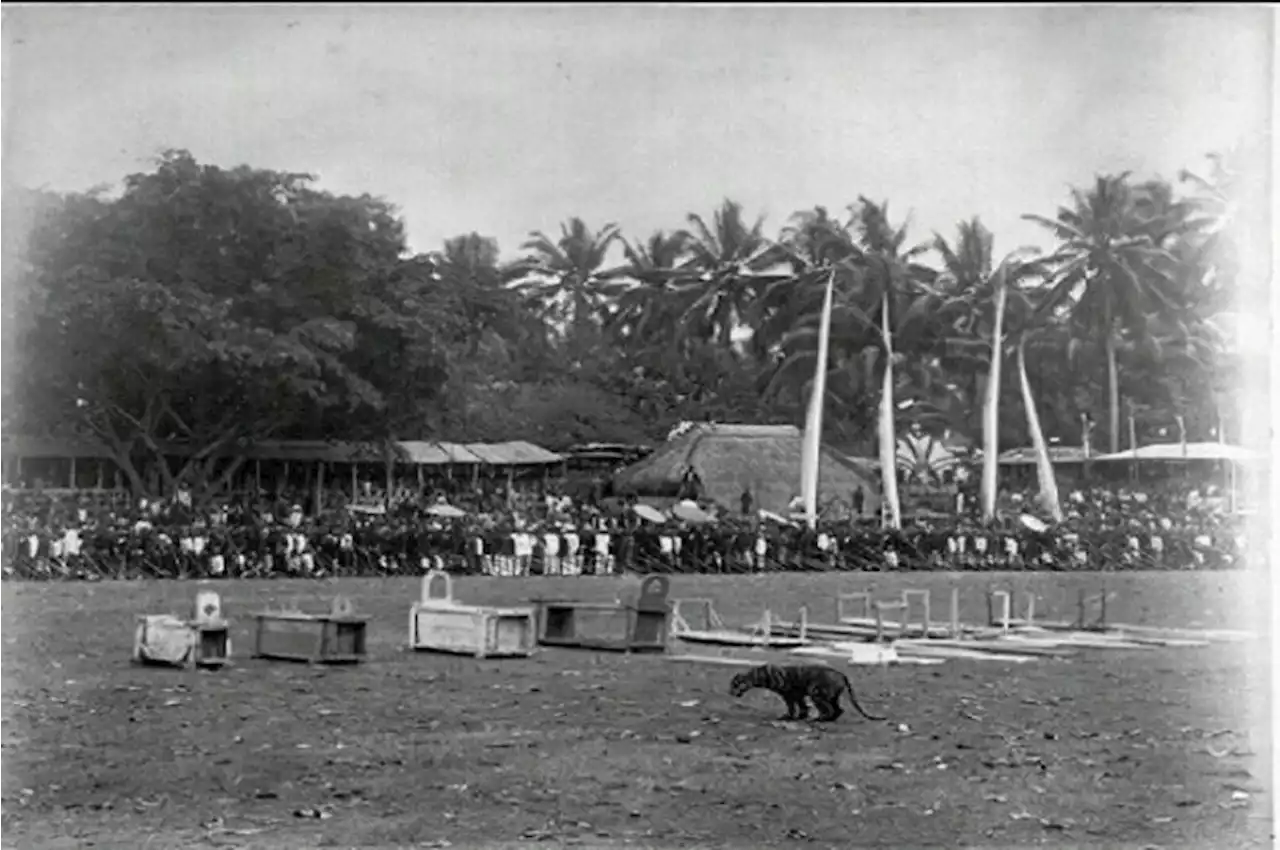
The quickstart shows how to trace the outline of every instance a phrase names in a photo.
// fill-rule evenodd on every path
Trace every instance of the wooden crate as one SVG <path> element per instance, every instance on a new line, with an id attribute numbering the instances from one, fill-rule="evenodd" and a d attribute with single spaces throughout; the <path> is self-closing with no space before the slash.
<path id="1" fill-rule="evenodd" d="M 263 612 L 255 615 L 256 624 L 253 656 L 263 658 L 318 663 L 360 663 L 367 655 L 366 641 L 367 619 L 354 614 L 348 601 L 339 597 L 328 614 L 309 614 L 297 611 Z"/>
<path id="2" fill-rule="evenodd" d="M 139 615 L 137 619 L 132 657 L 133 663 L 158 666 L 209 668 L 217 668 L 229 663 L 231 651 L 228 623 L 222 618 L 220 598 L 213 591 L 202 591 L 197 594 L 194 613 L 188 620 L 170 615 Z"/>
<path id="3" fill-rule="evenodd" d="M 552 646 L 632 652 L 650 651 L 665 652 L 669 626 L 670 607 L 667 601 L 670 583 L 664 575 L 650 575 L 643 580 L 638 597 L 633 601 L 619 601 L 612 603 L 585 602 L 570 600 L 537 600 L 538 624 L 538 643 Z"/>
<path id="4" fill-rule="evenodd" d="M 478 658 L 503 657 L 528 657 L 534 650 L 534 617 L 533 608 L 472 606 L 459 603 L 453 599 L 451 577 L 443 571 L 432 571 L 423 576 L 420 599 L 411 607 L 409 625 L 409 641 L 411 649 L 415 650 L 472 655 Z"/>

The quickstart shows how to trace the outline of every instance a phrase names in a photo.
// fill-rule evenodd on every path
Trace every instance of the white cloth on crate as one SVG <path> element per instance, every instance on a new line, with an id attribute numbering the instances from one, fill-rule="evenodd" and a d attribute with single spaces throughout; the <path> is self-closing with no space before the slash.
<path id="1" fill-rule="evenodd" d="M 141 660 L 179 665 L 185 662 L 193 646 L 193 634 L 188 624 L 171 615 L 148 615 L 143 622 L 139 624 L 137 639 L 137 653 Z"/>

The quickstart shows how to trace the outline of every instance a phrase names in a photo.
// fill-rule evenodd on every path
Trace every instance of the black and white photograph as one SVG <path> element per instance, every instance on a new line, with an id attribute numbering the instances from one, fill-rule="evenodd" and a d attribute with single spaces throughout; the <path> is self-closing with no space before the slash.
<path id="1" fill-rule="evenodd" d="M 1277 8 L 1263 4 L 164 4 L 12 3 L 3 12 L 0 148 L 1 842 L 25 850 L 883 849 L 1241 850 L 1276 846 L 1274 616 L 1273 437 Z"/>

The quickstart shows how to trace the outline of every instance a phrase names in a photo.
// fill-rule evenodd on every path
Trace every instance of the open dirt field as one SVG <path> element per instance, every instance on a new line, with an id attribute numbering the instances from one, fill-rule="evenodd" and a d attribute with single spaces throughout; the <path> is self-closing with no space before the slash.
<path id="1" fill-rule="evenodd" d="M 949 661 L 941 666 L 850 667 L 862 704 L 892 721 L 872 722 L 849 714 L 827 727 L 780 723 L 781 700 L 757 691 L 736 702 L 726 694 L 732 668 L 673 663 L 661 657 L 543 649 L 533 659 L 494 661 L 405 653 L 406 620 L 418 583 L 408 580 L 212 582 L 233 625 L 235 666 L 209 673 L 136 668 L 129 664 L 134 614 L 188 611 L 196 583 L 6 584 L 3 589 L 3 836 L 6 846 L 27 848 L 388 847 L 1086 847 L 1237 848 L 1267 844 L 1272 810 L 1266 640 L 1196 649 L 1086 652 L 1074 659 L 1024 663 Z M 935 617 L 945 616 L 945 594 L 959 581 L 965 620 L 984 619 L 986 588 L 1036 591 L 1039 616 L 1072 618 L 1076 586 L 1100 589 L 1098 575 L 1022 574 L 674 576 L 672 596 L 715 598 L 726 623 L 745 624 L 768 605 L 786 619 L 808 603 L 816 620 L 830 620 L 837 590 L 933 589 Z M 1108 576 L 1112 621 L 1157 625 L 1261 629 L 1267 597 L 1246 573 L 1166 573 Z M 320 611 L 335 593 L 347 593 L 370 620 L 370 661 L 360 666 L 328 669 L 247 659 L 252 611 L 289 601 Z M 610 599 L 632 579 L 475 579 L 455 582 L 461 601 L 516 603 L 540 594 Z"/>

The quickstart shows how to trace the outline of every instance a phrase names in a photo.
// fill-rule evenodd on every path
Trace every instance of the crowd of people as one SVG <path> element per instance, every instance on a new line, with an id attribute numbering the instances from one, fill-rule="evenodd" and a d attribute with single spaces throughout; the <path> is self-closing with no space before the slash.
<path id="1" fill-rule="evenodd" d="M 776 570 L 973 570 L 1220 569 L 1243 565 L 1251 551 L 1242 519 L 1226 510 L 1214 489 L 1169 484 L 1141 489 L 1089 487 L 1064 490 L 1065 523 L 1051 526 L 1030 516 L 1033 496 L 1018 492 L 1005 493 L 998 520 L 985 524 L 973 513 L 974 499 L 958 515 L 905 517 L 902 529 L 883 529 L 878 521 L 820 521 L 816 529 L 743 510 L 704 505 L 717 516 L 712 522 L 649 521 L 634 510 L 635 499 L 601 498 L 598 490 L 573 499 L 551 484 L 525 489 L 455 485 L 433 491 L 402 489 L 386 500 L 307 492 L 240 494 L 199 506 L 183 493 L 165 500 L 136 499 L 119 492 L 6 491 L 3 496 L 3 574 L 6 579 L 309 577 L 349 575 L 412 575 L 429 568 L 500 575 L 615 574 L 626 572 L 754 572 Z"/>

